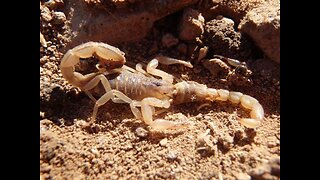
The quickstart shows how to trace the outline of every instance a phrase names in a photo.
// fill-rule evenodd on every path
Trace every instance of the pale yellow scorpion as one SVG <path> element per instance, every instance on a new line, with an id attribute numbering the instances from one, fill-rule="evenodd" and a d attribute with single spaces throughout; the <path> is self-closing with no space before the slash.
<path id="1" fill-rule="evenodd" d="M 153 59 L 148 63 L 145 71 L 140 63 L 136 65 L 136 70 L 124 65 L 126 61 L 125 57 L 125 53 L 117 48 L 107 44 L 99 42 L 87 42 L 69 50 L 62 59 L 60 67 L 63 77 L 71 84 L 79 88 L 87 94 L 95 103 L 91 122 L 95 121 L 97 114 L 98 108 L 106 103 L 111 99 L 114 103 L 128 103 L 134 115 L 137 119 L 141 119 L 148 125 L 156 130 L 160 130 L 185 127 L 189 124 L 185 122 L 175 122 L 162 119 L 157 119 L 153 120 L 153 115 L 155 112 L 155 107 L 162 108 L 169 108 L 171 104 L 177 104 L 198 101 L 216 101 L 214 100 L 224 101 L 228 100 L 235 104 L 240 104 L 247 109 L 251 110 L 250 115 L 251 118 L 240 118 L 240 123 L 245 126 L 250 128 L 254 128 L 258 126 L 264 118 L 264 110 L 260 103 L 254 98 L 239 92 L 230 91 L 222 89 L 209 88 L 205 85 L 192 81 L 182 81 L 173 85 L 173 76 L 163 71 L 156 68 L 159 62 L 165 64 L 181 64 L 189 67 L 193 67 L 189 62 L 163 56 L 159 56 Z M 94 55 L 100 60 L 96 67 L 100 71 L 83 75 L 75 70 L 75 66 L 80 62 L 80 58 L 89 58 Z M 96 100 L 90 92 L 101 82 L 105 91 L 100 98 Z M 161 79 L 156 78 L 151 75 L 161 77 Z"/>

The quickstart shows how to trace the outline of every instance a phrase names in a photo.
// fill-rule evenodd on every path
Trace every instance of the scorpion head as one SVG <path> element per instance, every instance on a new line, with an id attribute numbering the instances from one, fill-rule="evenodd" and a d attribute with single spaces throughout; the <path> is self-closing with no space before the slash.
<path id="1" fill-rule="evenodd" d="M 148 87 L 147 85 L 148 91 L 148 92 L 152 92 L 152 96 L 157 98 L 160 99 L 168 99 L 168 100 L 172 98 L 174 90 L 174 86 L 170 83 L 166 81 L 156 79 L 158 80 L 151 81 L 153 82 L 148 82 Z"/>

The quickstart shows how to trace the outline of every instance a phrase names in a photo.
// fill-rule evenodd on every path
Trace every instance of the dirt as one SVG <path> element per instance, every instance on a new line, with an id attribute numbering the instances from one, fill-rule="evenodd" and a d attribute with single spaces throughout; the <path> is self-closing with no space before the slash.
<path id="1" fill-rule="evenodd" d="M 159 68 L 175 76 L 176 80 L 189 80 L 204 84 L 210 87 L 242 92 L 256 98 L 264 108 L 265 118 L 260 126 L 254 129 L 246 128 L 238 122 L 239 118 L 249 116 L 249 112 L 240 106 L 236 106 L 228 102 L 205 102 L 189 103 L 173 106 L 158 116 L 173 121 L 178 121 L 186 119 L 192 124 L 188 127 L 176 130 L 155 131 L 149 127 L 142 121 L 134 118 L 128 104 L 116 104 L 109 102 L 100 108 L 97 121 L 88 128 L 85 123 L 91 118 L 94 103 L 86 94 L 79 89 L 70 85 L 62 76 L 58 66 L 69 44 L 73 43 L 70 17 L 66 7 L 70 7 L 69 1 L 54 0 L 50 1 L 40 1 L 40 31 L 46 41 L 46 47 L 40 43 L 40 179 L 220 179 L 280 179 L 280 65 L 266 58 L 249 38 L 231 26 L 224 26 L 220 17 L 216 18 L 215 12 L 205 11 L 205 17 L 204 34 L 190 42 L 179 39 L 178 29 L 184 8 L 207 9 L 210 5 L 215 7 L 219 13 L 228 12 L 227 17 L 230 12 L 230 7 L 226 10 L 222 9 L 227 5 L 222 2 L 218 8 L 216 4 L 195 4 L 181 9 L 154 22 L 153 26 L 146 36 L 132 42 L 117 42 L 111 43 L 124 52 L 129 66 L 139 63 L 147 64 L 155 54 L 159 53 L 191 62 L 195 68 L 183 67 L 179 65 L 159 65 Z M 215 54 L 221 55 L 244 62 L 251 73 L 245 77 L 251 80 L 249 84 L 235 83 L 226 76 L 235 72 L 236 68 L 229 65 L 228 72 L 213 76 L 202 62 L 213 58 Z M 91 11 L 110 8 L 110 12 L 121 11 L 135 3 L 143 2 L 143 0 L 134 1 L 94 1 L 84 0 Z M 208 53 L 199 61 L 199 48 L 208 47 Z M 254 7 L 258 1 L 247 1 L 252 4 L 244 7 Z M 236 27 L 241 18 L 233 18 Z M 242 9 L 240 14 L 244 16 L 246 8 Z M 233 13 L 239 14 L 239 9 Z M 219 36 L 213 36 L 217 31 Z"/>

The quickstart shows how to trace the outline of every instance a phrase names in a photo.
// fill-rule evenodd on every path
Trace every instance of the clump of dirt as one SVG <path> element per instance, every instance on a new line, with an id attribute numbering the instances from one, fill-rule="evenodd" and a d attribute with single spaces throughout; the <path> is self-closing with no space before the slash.
<path id="1" fill-rule="evenodd" d="M 147 64 L 156 54 L 160 54 L 192 62 L 194 67 L 190 68 L 179 65 L 159 65 L 159 69 L 163 70 L 175 76 L 175 82 L 183 80 L 190 80 L 205 84 L 209 87 L 226 89 L 232 91 L 238 91 L 256 98 L 264 108 L 265 117 L 260 127 L 253 129 L 247 128 L 239 123 L 239 117 L 249 117 L 249 112 L 240 106 L 234 105 L 228 102 L 203 102 L 189 103 L 172 106 L 165 112 L 156 116 L 172 121 L 180 121 L 186 118 L 191 125 L 186 128 L 175 130 L 155 131 L 133 115 L 128 104 L 117 104 L 110 102 L 100 107 L 98 114 L 97 121 L 88 127 L 86 123 L 92 115 L 94 103 L 83 91 L 70 85 L 62 76 L 59 67 L 62 57 L 66 51 L 66 45 L 73 42 L 69 35 L 73 33 L 70 23 L 65 2 L 60 0 L 47 1 L 40 1 L 40 31 L 46 43 L 40 43 L 40 179 L 280 179 L 280 70 L 278 64 L 263 57 L 260 51 L 256 51 L 251 39 L 240 36 L 237 29 L 224 23 L 220 23 L 221 19 L 216 19 L 216 15 L 209 18 L 205 13 L 204 32 L 190 40 L 180 39 L 178 27 L 183 14 L 183 9 L 178 9 L 175 14 L 168 15 L 156 21 L 145 37 L 134 42 L 119 42 L 113 44 L 125 53 L 128 66 L 134 67 L 136 63 Z M 226 73 L 214 78 L 203 62 L 211 59 L 217 54 L 238 60 L 246 63 L 252 83 L 246 86 L 240 85 L 225 77 L 229 73 L 237 68 L 225 61 L 223 67 Z M 121 6 L 109 10 L 113 12 L 118 8 L 123 11 L 133 3 L 140 3 L 140 1 L 110 1 L 85 1 L 85 3 L 99 4 L 99 12 L 103 6 L 107 11 L 109 7 L 102 3 L 107 2 L 113 4 L 124 2 Z M 94 57 L 88 60 L 89 66 L 77 67 L 77 71 L 87 73 L 96 61 Z M 193 4 L 185 8 L 192 8 L 201 12 L 201 4 Z M 203 47 L 208 47 L 207 52 L 199 50 Z M 224 8 L 222 0 L 218 9 Z M 73 7 L 72 3 L 68 4 L 68 8 Z M 225 42 L 226 37 L 232 41 Z M 90 9 L 96 9 L 94 4 Z M 237 24 L 237 20 L 230 18 Z"/>
<path id="2" fill-rule="evenodd" d="M 206 31 L 204 39 L 205 42 L 213 53 L 228 57 L 240 59 L 247 59 L 252 56 L 252 50 L 255 54 L 258 51 L 245 34 L 240 33 L 235 30 L 235 25 L 234 21 L 228 18 L 222 16 L 218 16 L 218 17 L 207 22 L 206 23 Z"/>

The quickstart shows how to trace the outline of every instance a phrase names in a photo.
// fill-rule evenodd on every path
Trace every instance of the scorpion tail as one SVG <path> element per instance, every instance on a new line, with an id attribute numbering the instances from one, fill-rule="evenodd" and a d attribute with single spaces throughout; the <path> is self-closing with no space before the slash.
<path id="1" fill-rule="evenodd" d="M 244 108 L 251 110 L 250 115 L 251 118 L 241 118 L 240 121 L 241 124 L 249 128 L 254 128 L 259 126 L 264 118 L 264 111 L 262 105 L 254 98 L 248 95 L 242 94 L 241 92 L 237 92 L 225 90 L 224 89 L 220 89 L 218 90 L 217 91 L 217 95 L 216 100 L 225 101 L 229 100 L 233 103 L 238 104 L 240 103 Z M 210 89 L 212 88 L 207 88 Z"/>
<path id="2" fill-rule="evenodd" d="M 264 118 L 264 111 L 260 103 L 254 98 L 250 96 L 244 94 L 240 92 L 229 91 L 224 89 L 219 89 L 209 88 L 205 85 L 192 81 L 183 81 L 175 84 L 175 89 L 174 103 L 178 104 L 188 102 L 201 101 L 205 100 L 212 101 L 218 100 L 219 101 L 230 101 L 235 104 L 241 104 L 245 108 L 251 110 L 250 114 L 250 118 L 241 118 L 240 121 L 241 124 L 249 128 L 254 128 L 259 126 L 261 122 Z"/>

